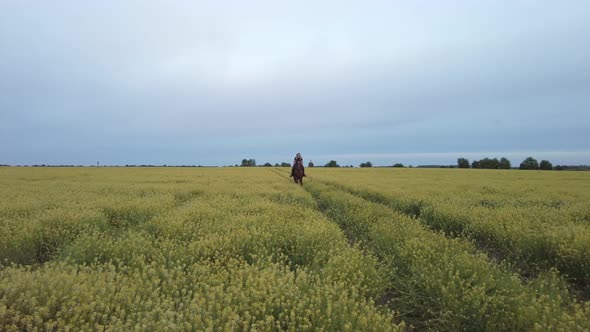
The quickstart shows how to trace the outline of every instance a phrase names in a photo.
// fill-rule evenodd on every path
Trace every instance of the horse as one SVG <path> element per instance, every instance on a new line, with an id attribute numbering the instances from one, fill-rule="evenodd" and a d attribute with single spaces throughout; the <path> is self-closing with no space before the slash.
<path id="1" fill-rule="evenodd" d="M 295 163 L 293 171 L 293 178 L 295 183 L 299 183 L 302 187 L 304 174 L 304 169 L 302 163 L 300 162 L 296 162 L 298 163 Z"/>

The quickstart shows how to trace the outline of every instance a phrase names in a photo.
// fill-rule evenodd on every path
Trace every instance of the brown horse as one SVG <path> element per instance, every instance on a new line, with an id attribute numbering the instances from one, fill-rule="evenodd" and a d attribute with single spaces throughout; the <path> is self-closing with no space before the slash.
<path id="1" fill-rule="evenodd" d="M 295 163 L 293 169 L 293 178 L 295 183 L 299 183 L 302 187 L 303 182 L 304 172 L 304 168 L 301 162 L 299 161 Z"/>

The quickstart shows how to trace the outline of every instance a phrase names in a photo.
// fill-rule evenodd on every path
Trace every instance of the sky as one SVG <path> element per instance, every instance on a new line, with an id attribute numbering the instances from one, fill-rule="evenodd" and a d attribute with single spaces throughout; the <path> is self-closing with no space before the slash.
<path id="1" fill-rule="evenodd" d="M 46 1 L 8 0 L 0 2 L 0 164 L 141 164 L 232 165 L 253 157 L 258 163 L 291 161 L 297 152 L 318 165 L 334 160 L 345 166 L 370 161 L 377 165 L 408 164 L 454 164 L 458 158 L 508 157 L 515 166 L 529 155 L 558 164 L 590 164 L 590 2 L 586 1 L 323 1 L 93 1 Z"/>

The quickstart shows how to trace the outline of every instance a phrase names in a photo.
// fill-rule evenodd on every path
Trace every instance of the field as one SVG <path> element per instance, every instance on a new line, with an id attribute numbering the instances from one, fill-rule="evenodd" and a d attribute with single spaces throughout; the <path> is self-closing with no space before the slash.
<path id="1" fill-rule="evenodd" d="M 124 331 L 194 330 L 384 331 L 395 330 L 492 331 L 505 330 L 590 331 L 590 173 L 440 169 L 308 169 L 303 188 L 292 183 L 288 168 L 21 168 L 0 167 L 0 330 L 103 330 Z"/>

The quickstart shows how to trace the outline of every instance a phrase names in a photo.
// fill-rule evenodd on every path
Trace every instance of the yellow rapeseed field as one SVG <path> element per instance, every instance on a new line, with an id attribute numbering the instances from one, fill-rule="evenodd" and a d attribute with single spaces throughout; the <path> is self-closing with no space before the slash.
<path id="1" fill-rule="evenodd" d="M 418 329 L 496 331 L 501 330 L 590 331 L 590 173 L 562 172 L 404 169 L 309 169 L 303 187 L 293 184 L 287 168 L 24 168 L 2 167 L 0 171 L 0 331 L 70 330 L 145 331 L 175 330 L 198 331 L 378 331 Z"/>

